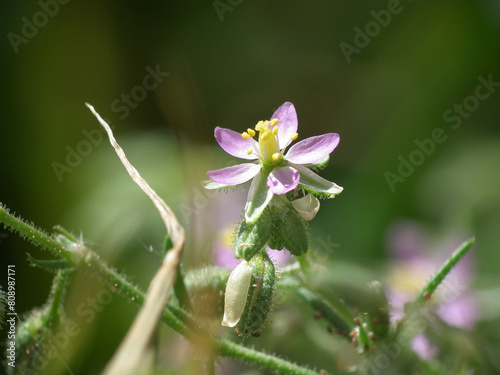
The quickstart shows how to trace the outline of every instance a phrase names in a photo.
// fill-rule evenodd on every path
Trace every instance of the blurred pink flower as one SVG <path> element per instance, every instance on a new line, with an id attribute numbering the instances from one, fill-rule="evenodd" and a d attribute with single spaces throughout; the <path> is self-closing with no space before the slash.
<path id="1" fill-rule="evenodd" d="M 398 320 L 403 316 L 404 304 L 414 299 L 422 287 L 435 273 L 458 246 L 462 243 L 465 236 L 457 235 L 451 235 L 440 241 L 436 242 L 431 241 L 429 233 L 421 226 L 414 222 L 407 220 L 403 220 L 392 225 L 388 232 L 387 239 L 388 248 L 392 257 L 388 279 L 388 294 L 391 304 L 391 314 L 394 320 Z M 469 289 L 474 277 L 474 264 L 472 255 L 468 254 L 450 272 L 438 288 L 433 298 L 437 316 L 444 322 L 451 326 L 466 329 L 473 329 L 479 317 L 479 313 L 476 302 Z M 437 349 L 424 334 L 419 334 L 414 339 L 412 346 L 413 350 L 424 359 L 428 359 L 436 354 Z"/>
<path id="2" fill-rule="evenodd" d="M 426 360 L 433 359 L 436 355 L 438 351 L 437 347 L 430 342 L 426 335 L 420 333 L 414 338 L 411 344 L 412 349 L 421 359 Z"/>

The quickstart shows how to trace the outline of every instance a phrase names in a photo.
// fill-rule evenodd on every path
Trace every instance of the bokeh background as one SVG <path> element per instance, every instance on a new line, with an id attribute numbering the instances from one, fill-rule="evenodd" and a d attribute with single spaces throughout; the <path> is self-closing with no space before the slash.
<path id="1" fill-rule="evenodd" d="M 322 176 L 344 187 L 344 192 L 332 201 L 323 201 L 321 211 L 312 223 L 311 248 L 326 261 L 328 273 L 341 285 L 364 283 L 364 277 L 385 282 L 398 265 L 394 252 L 394 228 L 408 224 L 417 231 L 420 249 L 432 259 L 440 250 L 445 258 L 462 239 L 476 235 L 470 286 L 479 316 L 465 337 L 476 348 L 469 363 L 481 373 L 500 373 L 500 301 L 500 130 L 500 84 L 493 84 L 486 99 L 472 99 L 481 80 L 500 82 L 500 2 L 493 0 L 418 1 L 203 1 L 105 2 L 72 0 L 43 10 L 42 1 L 2 2 L 0 15 L 1 59 L 0 201 L 27 220 L 50 232 L 57 223 L 81 237 L 120 271 L 128 273 L 137 284 L 146 288 L 160 261 L 159 255 L 165 233 L 159 216 L 147 198 L 133 185 L 84 102 L 90 102 L 114 127 L 115 135 L 134 165 L 175 211 L 189 235 L 184 264 L 187 270 L 213 263 L 213 253 L 222 230 L 241 216 L 241 201 L 227 193 L 208 197 L 199 184 L 207 170 L 224 167 L 232 160 L 217 145 L 212 134 L 215 125 L 241 131 L 270 116 L 282 102 L 293 101 L 298 113 L 300 139 L 327 132 L 339 132 L 341 140 Z M 117 297 L 95 310 L 94 319 L 80 313 L 104 286 L 98 279 L 77 272 L 67 293 L 66 313 L 83 331 L 50 367 L 50 373 L 97 374 L 108 361 L 137 312 L 136 306 Z M 286 321 L 266 337 L 251 340 L 250 344 L 337 373 L 334 345 L 306 308 L 293 299 L 287 308 L 277 308 L 273 322 Z M 5 275 L 7 263 L 17 266 L 17 312 L 26 312 L 45 303 L 53 275 L 28 265 L 26 253 L 45 259 L 49 256 L 1 227 L 1 275 Z M 419 141 L 429 138 L 436 128 L 442 128 L 447 140 L 439 144 L 399 181 L 388 184 L 388 172 L 397 175 L 402 159 L 409 160 Z M 188 352 L 175 335 L 164 329 L 163 370 L 184 373 L 182 352 Z M 152 71 L 162 71 L 154 88 L 143 90 L 143 80 Z M 374 26 L 378 13 L 389 8 L 399 10 Z M 234 373 L 260 373 L 230 362 Z M 357 34 L 368 27 L 372 36 L 354 41 Z M 465 103 L 465 110 L 451 121 L 449 114 Z M 356 51 L 346 55 L 347 43 Z M 26 22 L 41 25 L 33 30 Z"/>

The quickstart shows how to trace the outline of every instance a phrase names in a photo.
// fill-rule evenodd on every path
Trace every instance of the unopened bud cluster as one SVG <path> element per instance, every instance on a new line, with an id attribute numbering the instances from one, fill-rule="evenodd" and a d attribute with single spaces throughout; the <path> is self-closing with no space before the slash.
<path id="1" fill-rule="evenodd" d="M 235 331 L 239 336 L 246 337 L 250 335 L 258 336 L 271 310 L 276 279 L 275 268 L 266 251 L 267 248 L 284 251 L 288 251 L 295 256 L 304 255 L 308 249 L 308 226 L 304 218 L 312 219 L 319 208 L 316 198 L 305 196 L 306 200 L 297 204 L 298 210 L 290 202 L 272 205 L 266 208 L 255 223 L 249 224 L 243 219 L 235 232 L 234 245 L 235 257 L 243 260 L 231 273 L 226 287 L 224 317 L 221 325 L 229 327 L 235 327 Z"/>
<path id="2" fill-rule="evenodd" d="M 274 288 L 276 280 L 275 267 L 265 251 L 257 253 L 248 263 L 245 259 L 234 269 L 229 278 L 226 289 L 224 317 L 221 325 L 229 327 L 235 327 L 235 331 L 239 336 L 246 337 L 250 335 L 257 337 L 265 322 L 269 314 L 273 300 Z"/>

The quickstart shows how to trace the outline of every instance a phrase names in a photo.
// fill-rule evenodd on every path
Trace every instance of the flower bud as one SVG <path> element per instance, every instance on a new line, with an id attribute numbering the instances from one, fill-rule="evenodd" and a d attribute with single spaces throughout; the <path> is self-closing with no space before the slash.
<path id="1" fill-rule="evenodd" d="M 235 257 L 238 259 L 244 259 L 248 261 L 259 251 L 265 246 L 268 241 L 270 235 L 271 217 L 267 211 L 264 211 L 255 224 L 248 225 L 244 219 L 238 227 L 234 243 L 235 251 Z"/>
<path id="2" fill-rule="evenodd" d="M 204 322 L 209 322 L 215 319 L 219 319 L 224 309 L 224 292 L 229 275 L 229 270 L 216 267 L 206 267 L 187 272 L 185 278 L 185 284 L 191 301 L 192 309 L 192 313 L 197 320 Z"/>
<path id="3" fill-rule="evenodd" d="M 304 196 L 291 202 L 292 205 L 299 214 L 301 218 L 307 221 L 311 221 L 316 215 L 319 210 L 320 206 L 320 202 L 313 194 L 308 194 Z"/>
<path id="4" fill-rule="evenodd" d="M 276 280 L 276 275 L 273 263 L 269 258 L 266 252 L 262 251 L 252 258 L 249 263 L 251 270 L 251 279 L 243 312 L 237 324 L 235 332 L 242 337 L 246 337 L 250 335 L 257 335 L 262 328 L 270 312 L 273 300 L 274 288 Z"/>
<path id="5" fill-rule="evenodd" d="M 228 280 L 226 288 L 224 306 L 224 315 L 221 324 L 222 326 L 233 327 L 238 323 L 243 313 L 247 301 L 247 297 L 252 277 L 252 269 L 250 265 L 247 261 L 243 260 L 231 273 Z"/>

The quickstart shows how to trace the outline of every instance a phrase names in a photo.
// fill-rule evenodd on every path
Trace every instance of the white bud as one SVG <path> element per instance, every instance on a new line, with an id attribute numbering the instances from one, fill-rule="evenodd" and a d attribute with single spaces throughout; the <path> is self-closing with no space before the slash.
<path id="1" fill-rule="evenodd" d="M 298 199 L 291 202 L 296 211 L 297 211 L 303 220 L 309 221 L 313 219 L 316 215 L 319 210 L 320 206 L 320 202 L 313 194 L 308 194 L 303 197 Z"/>
<path id="2" fill-rule="evenodd" d="M 228 327 L 234 327 L 239 321 L 243 313 L 246 303 L 252 275 L 252 269 L 250 265 L 247 261 L 243 260 L 231 273 L 226 286 L 224 308 L 224 316 L 221 325 Z"/>

